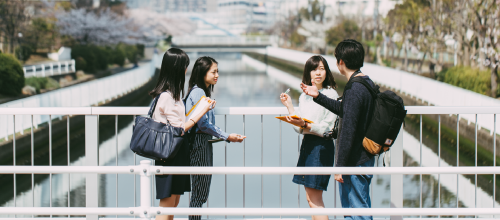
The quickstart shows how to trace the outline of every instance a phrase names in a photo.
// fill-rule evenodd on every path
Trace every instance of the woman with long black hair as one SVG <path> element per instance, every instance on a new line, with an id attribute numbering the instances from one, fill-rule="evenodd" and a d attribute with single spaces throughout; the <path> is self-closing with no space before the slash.
<path id="1" fill-rule="evenodd" d="M 213 136 L 229 142 L 242 142 L 245 137 L 237 134 L 228 134 L 215 125 L 215 118 L 213 110 L 209 110 L 190 132 L 196 132 L 192 141 L 190 157 L 190 166 L 213 166 L 213 149 L 212 144 L 208 142 Z M 203 96 L 211 97 L 213 89 L 219 78 L 218 69 L 218 64 L 216 60 L 208 56 L 204 56 L 197 59 L 194 65 L 189 82 L 189 94 L 186 100 L 186 114 Z M 190 207 L 201 207 L 207 200 L 209 193 L 212 175 L 191 175 L 192 189 L 190 203 Z M 202 216 L 189 216 L 189 220 L 200 220 Z"/>
<path id="2" fill-rule="evenodd" d="M 334 157 L 335 153 L 333 140 L 324 137 L 324 133 L 332 129 L 337 116 L 325 108 L 315 103 L 312 98 L 303 93 L 299 96 L 299 110 L 295 111 L 290 96 L 282 92 L 280 97 L 283 105 L 287 107 L 290 116 L 287 116 L 287 121 L 295 125 L 294 129 L 299 133 L 304 135 L 300 151 L 299 159 L 297 163 L 297 167 L 332 167 L 334 162 Z M 302 83 L 312 86 L 313 82 L 321 93 L 332 99 L 336 99 L 339 96 L 335 90 L 336 83 L 326 60 L 319 54 L 308 59 L 304 68 Z M 293 182 L 304 186 L 306 193 L 308 203 L 311 208 L 324 208 L 322 193 L 327 190 L 330 175 L 294 175 Z M 328 220 L 328 216 L 312 216 L 312 220 Z M 308 123 L 302 118 L 310 119 L 314 123 Z M 297 115 L 299 118 L 292 118 L 291 115 Z"/>
<path id="3" fill-rule="evenodd" d="M 164 123 L 169 123 L 173 126 L 178 127 L 183 127 L 185 132 L 193 127 L 215 104 L 208 106 L 199 114 L 186 122 L 185 107 L 181 98 L 184 94 L 185 75 L 189 64 L 189 58 L 185 52 L 180 49 L 174 48 L 170 48 L 163 56 L 159 79 L 156 86 L 149 94 L 158 99 L 156 107 L 152 118 L 157 121 Z M 155 175 L 156 185 L 157 199 L 160 199 L 159 207 L 177 207 L 180 197 L 185 192 L 191 191 L 189 175 Z M 164 166 L 189 166 L 189 150 L 187 145 L 183 145 L 174 158 L 166 161 L 160 160 L 155 160 L 155 165 Z M 173 220 L 173 215 L 157 215 L 155 220 Z"/>

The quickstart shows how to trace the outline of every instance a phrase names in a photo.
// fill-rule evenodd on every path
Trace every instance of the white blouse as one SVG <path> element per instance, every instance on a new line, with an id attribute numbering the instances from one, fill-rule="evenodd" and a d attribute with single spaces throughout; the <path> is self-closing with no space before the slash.
<path id="1" fill-rule="evenodd" d="M 172 126 L 184 128 L 186 118 L 185 113 L 185 108 L 184 104 L 182 100 L 176 101 L 175 100 L 170 92 L 166 92 L 161 94 L 159 98 L 153 115 L 153 119 L 166 124 L 168 120 Z"/>
<path id="2" fill-rule="evenodd" d="M 338 115 L 336 115 L 325 108 L 314 102 L 312 97 L 302 93 L 299 98 L 299 110 L 294 113 L 303 118 L 311 120 L 312 122 L 310 131 L 299 128 L 301 127 L 294 126 L 294 130 L 299 133 L 304 134 L 311 134 L 323 137 L 324 132 L 331 130 Z M 338 94 L 335 89 L 329 88 L 318 90 L 329 98 L 337 100 Z"/>

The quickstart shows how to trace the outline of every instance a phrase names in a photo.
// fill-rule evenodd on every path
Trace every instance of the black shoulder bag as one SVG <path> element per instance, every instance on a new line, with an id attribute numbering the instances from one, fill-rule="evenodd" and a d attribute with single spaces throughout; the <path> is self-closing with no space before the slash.
<path id="1" fill-rule="evenodd" d="M 148 114 L 149 117 L 136 116 L 135 123 L 133 127 L 133 132 L 130 145 L 130 149 L 137 154 L 144 157 L 156 160 L 168 160 L 174 158 L 177 153 L 182 146 L 184 139 L 183 135 L 185 131 L 183 127 L 173 127 L 167 119 L 167 124 L 166 124 L 153 120 L 152 118 L 156 105 L 161 94 L 154 99 L 154 100 Z"/>

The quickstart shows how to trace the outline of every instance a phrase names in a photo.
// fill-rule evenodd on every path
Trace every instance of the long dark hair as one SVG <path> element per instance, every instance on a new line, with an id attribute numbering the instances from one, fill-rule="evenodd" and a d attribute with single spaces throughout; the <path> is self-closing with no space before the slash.
<path id="1" fill-rule="evenodd" d="M 183 50 L 176 48 L 171 48 L 164 54 L 161 66 L 160 75 L 157 84 L 153 90 L 149 92 L 149 95 L 155 97 L 167 90 L 171 92 L 173 97 L 177 101 L 181 101 L 181 92 L 184 96 L 185 73 L 190 61 L 188 56 Z"/>
<path id="2" fill-rule="evenodd" d="M 304 69 L 302 82 L 307 85 L 312 85 L 311 80 L 311 71 L 315 70 L 320 64 L 320 62 L 322 62 L 324 66 L 326 73 L 326 77 L 322 84 L 322 88 L 326 88 L 329 86 L 334 89 L 336 89 L 337 85 L 327 62 L 325 58 L 320 55 L 317 55 L 310 57 L 306 62 Z"/>
<path id="3" fill-rule="evenodd" d="M 203 89 L 207 97 L 211 97 L 211 92 L 213 91 L 214 85 L 210 85 L 207 89 L 207 87 L 205 83 L 205 77 L 208 72 L 214 63 L 215 64 L 219 64 L 216 60 L 211 57 L 207 56 L 203 56 L 198 58 L 195 63 L 190 77 L 188 86 L 189 88 L 189 92 L 196 84 L 199 88 Z"/>

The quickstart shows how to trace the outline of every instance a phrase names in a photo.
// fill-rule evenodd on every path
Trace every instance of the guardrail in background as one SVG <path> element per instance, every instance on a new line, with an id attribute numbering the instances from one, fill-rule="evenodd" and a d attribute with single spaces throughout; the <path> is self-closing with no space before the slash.
<path id="1" fill-rule="evenodd" d="M 178 46 L 191 46 L 189 47 L 198 46 L 208 46 L 212 45 L 227 46 L 268 46 L 274 43 L 276 39 L 272 36 L 236 36 L 238 37 L 224 36 L 206 37 L 200 36 L 194 36 L 190 37 L 174 37 L 172 40 L 172 44 Z"/>
<path id="2" fill-rule="evenodd" d="M 279 115 L 288 114 L 285 107 L 243 107 L 215 108 L 215 114 L 224 116 L 233 115 L 242 115 L 245 126 L 245 115 L 260 115 L 260 125 L 262 130 L 261 155 L 262 167 L 246 167 L 245 154 L 243 154 L 243 167 L 220 167 L 206 168 L 178 167 L 174 169 L 167 167 L 150 167 L 150 161 L 145 161 L 139 166 L 124 166 L 120 167 L 104 166 L 98 166 L 99 153 L 98 122 L 99 115 L 115 115 L 115 134 L 118 134 L 118 115 L 145 115 L 149 107 L 93 107 L 65 108 L 49 107 L 47 108 L 0 108 L 0 114 L 16 121 L 16 117 L 25 115 L 32 118 L 34 114 L 49 114 L 68 115 L 85 115 L 85 161 L 82 167 L 13 166 L 3 167 L 0 172 L 17 174 L 24 173 L 50 173 L 69 172 L 80 172 L 87 173 L 85 180 L 87 208 L 83 209 L 65 208 L 42 208 L 24 209 L 0 208 L 0 214 L 87 214 L 87 219 L 97 219 L 97 215 L 132 215 L 147 218 L 160 210 L 160 214 L 185 214 L 228 215 L 307 215 L 316 214 L 343 215 L 358 215 L 362 213 L 368 215 L 459 215 L 500 214 L 500 209 L 496 208 L 496 187 L 493 187 L 492 198 L 479 191 L 477 185 L 477 174 L 499 174 L 500 170 L 496 165 L 496 157 L 493 156 L 493 167 L 477 167 L 477 125 L 475 144 L 475 167 L 403 167 L 403 139 L 409 138 L 402 131 L 390 151 L 390 168 L 379 167 L 371 168 L 307 168 L 285 167 L 264 167 L 264 141 L 264 115 Z M 325 209 L 270 209 L 240 209 L 184 209 L 152 208 L 153 200 L 150 176 L 158 173 L 233 174 L 280 174 L 280 208 L 282 196 L 281 175 L 298 173 L 305 174 L 322 174 L 331 173 L 354 174 L 369 173 L 391 175 L 391 196 L 390 203 L 398 209 L 390 209 L 378 208 L 358 210 L 329 208 Z M 132 173 L 141 175 L 141 206 L 133 208 L 96 208 L 98 203 L 98 185 L 99 181 L 97 173 Z M 460 174 L 475 174 L 475 185 L 466 180 L 461 180 L 456 182 L 457 207 L 459 202 L 466 203 L 469 208 L 457 208 L 448 209 L 434 208 L 430 209 L 422 208 L 423 199 L 422 180 L 422 174 L 432 174 L 436 175 L 456 173 L 458 181 Z M 500 114 L 500 107 L 455 107 L 407 106 L 408 114 L 418 115 L 433 114 L 464 114 L 491 114 L 496 125 L 496 114 Z M 403 209 L 403 179 L 402 174 L 420 174 L 420 208 Z M 422 120 L 420 120 L 420 156 L 419 165 L 423 166 Z M 282 166 L 281 158 L 282 150 L 282 130 L 280 121 L 279 134 L 272 137 L 279 138 L 280 166 Z M 442 180 L 437 176 L 438 185 L 452 189 L 450 181 Z M 438 153 L 441 152 L 441 135 L 438 135 Z M 484 206 L 486 201 L 494 208 L 476 208 L 480 206 Z M 13 144 L 14 164 L 16 156 L 16 144 L 14 140 Z M 496 155 L 496 141 L 493 140 L 493 155 Z M 52 157 L 52 144 L 50 139 L 49 144 L 50 159 Z M 70 136 L 68 128 L 68 159 L 70 150 L 69 140 Z M 243 200 L 245 200 L 245 185 L 243 180 Z M 116 147 L 116 161 L 118 161 L 118 141 Z M 496 177 L 494 176 L 492 185 L 496 186 Z M 14 205 L 16 198 L 16 188 L 14 188 Z M 243 152 L 245 152 L 246 139 L 243 143 Z M 51 120 L 49 120 L 49 134 L 51 131 Z M 34 156 L 32 148 L 31 154 L 32 164 Z M 52 178 L 50 178 L 50 189 L 52 189 Z M 437 123 L 441 129 L 441 119 Z M 33 131 L 33 121 L 31 121 L 31 131 Z M 225 147 L 227 161 L 227 143 Z M 459 160 L 457 147 L 457 165 Z M 224 193 L 227 197 L 227 185 Z M 16 123 L 11 123 L 15 130 Z M 437 188 L 440 195 L 441 186 Z M 441 153 L 437 158 L 441 160 Z M 32 177 L 32 191 L 34 186 Z M 469 193 L 474 189 L 474 194 Z M 441 202 L 440 196 L 437 203 Z M 263 187 L 260 194 L 263 195 Z M 439 161 L 438 166 L 442 166 Z"/>
<path id="3" fill-rule="evenodd" d="M 44 77 L 48 76 L 61 75 L 75 72 L 75 61 L 73 58 L 72 60 L 66 61 L 62 61 L 40 64 L 38 64 L 30 66 L 24 66 L 23 69 L 25 77 L 25 78 L 32 77 Z"/>

